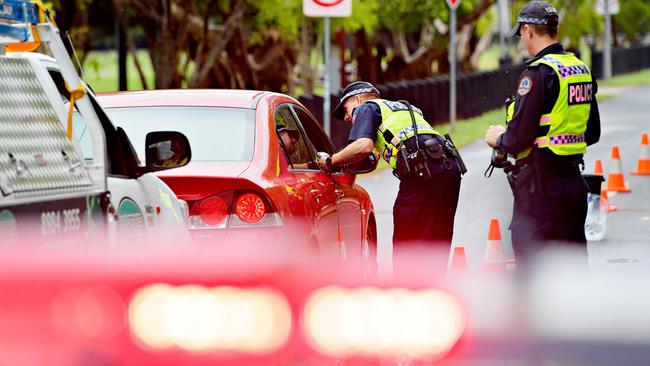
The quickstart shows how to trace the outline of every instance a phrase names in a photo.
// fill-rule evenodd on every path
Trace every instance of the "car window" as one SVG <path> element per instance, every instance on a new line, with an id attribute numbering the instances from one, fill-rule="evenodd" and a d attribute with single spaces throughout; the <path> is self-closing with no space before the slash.
<path id="1" fill-rule="evenodd" d="M 335 153 L 335 150 L 329 139 L 320 126 L 306 111 L 299 107 L 295 106 L 294 110 L 306 133 L 310 143 L 315 150 L 319 152 L 325 152 L 331 155 Z"/>
<path id="2" fill-rule="evenodd" d="M 276 131 L 280 144 L 293 168 L 300 169 L 307 169 L 310 163 L 315 162 L 315 152 L 309 146 L 302 130 L 297 122 L 288 105 L 283 105 L 276 110 L 274 118 Z"/>
<path id="3" fill-rule="evenodd" d="M 84 162 L 87 165 L 92 165 L 94 158 L 93 142 L 89 131 L 88 131 L 86 123 L 82 116 L 75 110 L 72 121 L 73 135 L 79 145 Z"/>
<path id="4" fill-rule="evenodd" d="M 254 131 L 255 123 L 253 110 L 237 108 L 199 107 L 126 107 L 124 108 L 107 108 L 106 112 L 115 125 L 123 128 L 135 148 L 138 155 L 144 161 L 145 138 L 148 132 L 159 131 L 175 131 L 183 133 L 189 140 L 192 151 L 192 161 L 252 161 L 254 146 Z"/>

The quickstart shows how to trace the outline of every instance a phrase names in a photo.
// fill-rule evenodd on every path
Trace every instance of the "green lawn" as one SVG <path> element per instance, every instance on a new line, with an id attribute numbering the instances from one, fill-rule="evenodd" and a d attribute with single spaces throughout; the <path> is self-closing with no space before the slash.
<path id="1" fill-rule="evenodd" d="M 610 80 L 606 81 L 601 79 L 598 83 L 599 86 L 615 87 L 622 86 L 632 86 L 650 84 L 650 69 L 646 69 L 641 71 L 620 75 L 614 77 Z"/>
<path id="2" fill-rule="evenodd" d="M 478 71 L 489 71 L 498 69 L 499 65 L 500 51 L 498 44 L 493 44 L 483 53 L 479 56 L 478 63 L 477 68 L 478 66 Z"/>
<path id="3" fill-rule="evenodd" d="M 114 51 L 93 51 L 88 54 L 84 63 L 84 80 L 92 87 L 95 92 L 106 92 L 118 90 L 118 66 L 117 53 Z M 138 72 L 133 61 L 133 58 L 130 53 L 127 59 L 127 84 L 128 90 L 139 90 L 143 89 Z M 144 71 L 146 79 L 150 89 L 154 84 L 154 73 L 148 51 L 142 50 L 138 50 L 137 55 L 138 59 Z"/>

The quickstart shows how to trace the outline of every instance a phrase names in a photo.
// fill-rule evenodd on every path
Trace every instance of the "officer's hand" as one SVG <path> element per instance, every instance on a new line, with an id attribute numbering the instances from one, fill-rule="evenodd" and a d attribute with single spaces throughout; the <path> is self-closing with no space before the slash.
<path id="1" fill-rule="evenodd" d="M 486 132 L 485 139 L 486 143 L 491 147 L 496 147 L 496 145 L 498 137 L 506 131 L 505 127 L 501 125 L 490 125 L 490 126 Z"/>
<path id="2" fill-rule="evenodd" d="M 328 166 L 327 161 L 327 157 L 322 156 L 318 158 L 318 164 L 320 169 L 325 172 L 331 172 L 332 169 Z"/>

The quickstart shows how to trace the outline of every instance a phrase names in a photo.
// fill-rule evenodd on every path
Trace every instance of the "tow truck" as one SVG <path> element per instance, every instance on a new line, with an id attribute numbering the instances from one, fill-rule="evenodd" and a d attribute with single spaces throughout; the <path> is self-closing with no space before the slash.
<path id="1" fill-rule="evenodd" d="M 0 243 L 20 241 L 26 235 L 41 240 L 74 235 L 85 237 L 90 233 L 107 233 L 114 243 L 133 245 L 133 240 L 152 240 L 152 234 L 165 230 L 165 235 L 156 235 L 156 239 L 165 238 L 175 241 L 187 235 L 184 218 L 187 211 L 171 190 L 151 172 L 182 166 L 191 160 L 191 151 L 186 137 L 176 132 L 152 132 L 146 139 L 146 165 L 141 165 L 130 142 L 123 131 L 113 125 L 95 99 L 91 90 L 81 79 L 63 43 L 58 30 L 47 9 L 39 1 L 21 0 L 0 0 L 0 130 Z"/>

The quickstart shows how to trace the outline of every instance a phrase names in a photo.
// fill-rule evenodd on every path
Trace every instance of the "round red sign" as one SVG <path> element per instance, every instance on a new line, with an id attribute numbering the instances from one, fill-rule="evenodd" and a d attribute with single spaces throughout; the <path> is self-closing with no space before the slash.
<path id="1" fill-rule="evenodd" d="M 343 2 L 345 0 L 311 0 L 315 3 L 321 6 L 329 7 L 330 6 L 334 6 L 339 4 Z"/>

